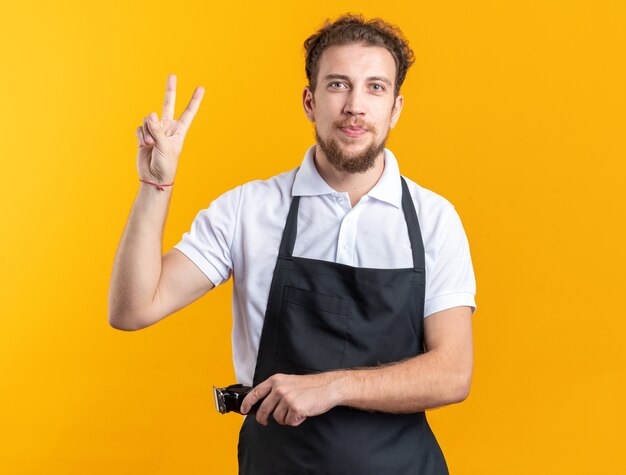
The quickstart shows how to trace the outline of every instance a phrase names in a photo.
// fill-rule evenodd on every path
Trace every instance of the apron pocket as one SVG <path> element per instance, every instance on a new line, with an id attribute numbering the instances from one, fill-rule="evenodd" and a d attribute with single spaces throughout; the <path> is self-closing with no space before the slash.
<path id="1" fill-rule="evenodd" d="M 341 368 L 344 354 L 350 316 L 348 314 L 350 299 L 311 291 L 285 285 L 279 316 L 277 341 L 276 360 L 298 368 L 319 371 L 325 371 Z"/>

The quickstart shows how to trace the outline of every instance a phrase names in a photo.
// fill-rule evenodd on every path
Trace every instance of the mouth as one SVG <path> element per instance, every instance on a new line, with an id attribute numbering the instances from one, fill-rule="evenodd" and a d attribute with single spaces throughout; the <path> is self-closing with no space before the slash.
<path id="1" fill-rule="evenodd" d="M 364 128 L 355 126 L 349 126 L 347 127 L 340 127 L 339 129 L 346 135 L 352 137 L 359 137 L 363 135 L 368 132 L 368 130 Z"/>

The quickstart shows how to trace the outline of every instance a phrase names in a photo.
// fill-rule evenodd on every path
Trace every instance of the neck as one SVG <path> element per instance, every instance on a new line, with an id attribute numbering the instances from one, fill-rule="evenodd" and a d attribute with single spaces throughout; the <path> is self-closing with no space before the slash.
<path id="1" fill-rule="evenodd" d="M 318 145 L 315 146 L 314 163 L 319 174 L 326 181 L 330 187 L 339 192 L 348 192 L 352 201 L 353 205 L 364 195 L 370 191 L 376 184 L 382 175 L 384 170 L 384 151 L 376 158 L 375 165 L 364 173 L 353 173 L 338 171 L 328 161 L 324 153 Z"/>

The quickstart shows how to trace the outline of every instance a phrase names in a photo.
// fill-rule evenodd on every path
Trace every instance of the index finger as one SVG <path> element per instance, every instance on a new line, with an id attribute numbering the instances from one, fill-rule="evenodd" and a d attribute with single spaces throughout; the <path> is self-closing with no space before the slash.
<path id="1" fill-rule="evenodd" d="M 268 389 L 264 388 L 260 385 L 258 385 L 247 394 L 244 398 L 240 407 L 242 414 L 247 414 L 252 407 L 269 393 Z"/>
<path id="2" fill-rule="evenodd" d="M 162 111 L 162 119 L 173 119 L 175 107 L 176 89 L 176 77 L 174 74 L 170 74 L 167 79 L 165 96 Z"/>
<path id="3" fill-rule="evenodd" d="M 195 116 L 198 109 L 204 93 L 204 89 L 201 85 L 195 89 L 195 90 L 186 108 L 180 116 L 179 121 L 187 128 L 190 126 L 192 121 Z"/>

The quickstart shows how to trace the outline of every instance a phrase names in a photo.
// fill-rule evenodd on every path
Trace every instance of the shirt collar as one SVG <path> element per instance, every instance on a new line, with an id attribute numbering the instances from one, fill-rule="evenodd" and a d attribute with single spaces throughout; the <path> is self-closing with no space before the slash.
<path id="1" fill-rule="evenodd" d="M 314 159 L 315 145 L 311 145 L 307 150 L 301 165 L 296 173 L 292 189 L 292 196 L 312 196 L 337 193 L 320 175 L 314 163 Z M 401 207 L 402 190 L 399 169 L 397 160 L 391 151 L 385 148 L 384 153 L 385 166 L 382 174 L 376 185 L 366 194 L 371 197 L 391 204 L 398 208 Z"/>

